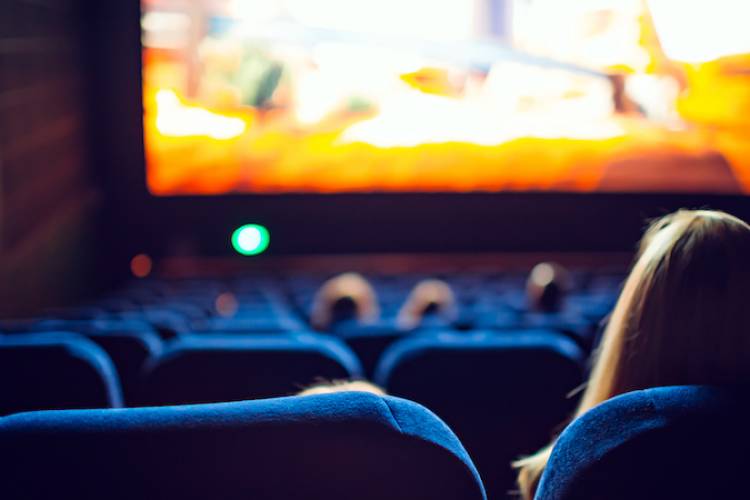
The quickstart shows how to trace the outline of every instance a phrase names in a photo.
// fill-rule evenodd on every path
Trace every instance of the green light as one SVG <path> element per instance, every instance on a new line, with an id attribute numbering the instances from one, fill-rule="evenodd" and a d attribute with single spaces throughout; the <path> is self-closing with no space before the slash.
<path id="1" fill-rule="evenodd" d="M 260 254 L 266 250 L 270 241 L 270 235 L 268 231 L 264 226 L 256 224 L 247 224 L 236 229 L 232 234 L 231 241 L 233 248 L 239 253 L 246 256 L 250 256 Z"/>

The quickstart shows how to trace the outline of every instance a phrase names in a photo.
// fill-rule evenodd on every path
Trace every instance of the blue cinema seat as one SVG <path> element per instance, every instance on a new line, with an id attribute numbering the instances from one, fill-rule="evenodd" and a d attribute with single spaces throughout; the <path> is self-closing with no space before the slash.
<path id="1" fill-rule="evenodd" d="M 318 380 L 357 378 L 362 376 L 361 364 L 350 349 L 341 340 L 316 334 L 265 334 L 220 336 L 194 335 L 181 337 L 166 345 L 161 354 L 149 360 L 144 368 L 141 403 L 159 405 L 201 403 L 267 398 L 291 395 Z"/>
<path id="2" fill-rule="evenodd" d="M 192 406 L 106 410 L 61 411 L 26 413 L 0 419 L 0 445 L 3 475 L 13 480 L 0 481 L 0 498 L 7 500 L 31 500 L 57 498 L 128 500 L 214 499 L 231 500 L 321 499 L 330 500 L 481 500 L 486 498 L 477 471 L 458 439 L 440 419 L 422 406 L 406 400 L 360 392 L 343 393 Z"/>
<path id="3" fill-rule="evenodd" d="M 355 321 L 345 321 L 334 325 L 330 333 L 345 342 L 359 358 L 363 366 L 364 373 L 368 377 L 372 376 L 378 361 L 385 350 L 396 341 L 411 333 L 398 328 L 394 321 L 381 321 L 371 324 L 359 324 Z"/>
<path id="4" fill-rule="evenodd" d="M 636 391 L 614 398 L 590 410 L 567 427 L 556 444 L 542 478 L 535 499 L 540 500 L 594 500 L 669 499 L 692 500 L 748 498 L 747 474 L 750 464 L 748 456 L 750 411 L 750 389 L 697 386 L 675 386 Z"/>
<path id="5" fill-rule="evenodd" d="M 23 411 L 49 409 L 122 407 L 122 397 L 117 374 L 110 359 L 103 350 L 89 340 L 75 334 L 57 333 L 28 333 L 0 336 L 0 416 Z"/>
<path id="6" fill-rule="evenodd" d="M 426 406 L 447 422 L 465 445 L 478 467 L 490 498 L 504 498 L 508 491 L 514 488 L 515 475 L 510 466 L 511 461 L 524 454 L 532 453 L 548 442 L 554 432 L 574 410 L 575 400 L 567 396 L 582 382 L 582 363 L 584 355 L 575 342 L 559 333 L 542 330 L 525 332 L 469 333 L 449 333 L 417 336 L 397 342 L 384 353 L 373 380 L 393 395 L 410 399 Z"/>
<path id="7" fill-rule="evenodd" d="M 159 335 L 162 340 L 170 340 L 190 331 L 190 323 L 187 317 L 178 311 L 169 309 L 153 308 L 143 308 L 142 310 L 134 311 L 123 311 L 110 314 L 112 318 L 130 322 L 138 322 L 145 323 L 151 327 Z"/>
<path id="8" fill-rule="evenodd" d="M 126 404 L 130 406 L 138 403 L 138 399 L 141 371 L 146 361 L 161 353 L 163 343 L 158 333 L 148 324 L 141 321 L 115 320 L 103 320 L 85 321 L 49 320 L 37 322 L 35 328 L 39 331 L 49 331 L 53 329 L 73 332 L 83 335 L 97 344 L 108 354 L 114 363 L 121 382 Z"/>

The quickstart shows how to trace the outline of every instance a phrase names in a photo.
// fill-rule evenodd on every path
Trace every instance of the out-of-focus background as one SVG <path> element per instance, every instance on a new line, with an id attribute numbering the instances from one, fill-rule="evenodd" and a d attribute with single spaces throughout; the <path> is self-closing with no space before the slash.
<path id="1" fill-rule="evenodd" d="M 639 191 L 746 192 L 750 182 L 746 149 L 750 37 L 738 24 L 749 12 L 742 2 L 681 2 L 674 0 L 509 0 L 381 1 L 213 0 L 209 1 L 143 0 L 143 95 L 149 190 L 158 195 L 243 193 L 413 191 Z"/>

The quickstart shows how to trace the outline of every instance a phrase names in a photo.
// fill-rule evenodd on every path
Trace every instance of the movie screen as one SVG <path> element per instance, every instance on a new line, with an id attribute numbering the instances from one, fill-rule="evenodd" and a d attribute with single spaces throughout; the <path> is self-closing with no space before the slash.
<path id="1" fill-rule="evenodd" d="M 155 195 L 214 195 L 243 193 L 484 192 L 522 191 L 743 193 L 750 191 L 750 35 L 744 21 L 750 17 L 750 4 L 729 0 L 694 2 L 666 0 L 142 0 L 142 20 L 144 135 L 148 189 Z"/>

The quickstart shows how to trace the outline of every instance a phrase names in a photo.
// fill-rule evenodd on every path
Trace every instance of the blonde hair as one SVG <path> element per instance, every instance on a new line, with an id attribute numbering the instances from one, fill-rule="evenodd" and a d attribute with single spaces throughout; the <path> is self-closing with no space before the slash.
<path id="1" fill-rule="evenodd" d="M 311 386 L 299 392 L 298 395 L 303 396 L 344 392 L 368 392 L 380 396 L 385 396 L 386 392 L 378 386 L 369 382 L 362 380 L 336 380 L 328 382 L 321 382 Z"/>
<path id="2" fill-rule="evenodd" d="M 380 312 L 377 296 L 374 289 L 364 277 L 357 273 L 343 273 L 328 280 L 321 286 L 314 297 L 310 320 L 312 326 L 318 330 L 326 330 L 330 327 L 333 320 L 333 309 L 336 302 L 341 299 L 348 298 L 354 303 L 357 321 L 361 323 L 370 323 L 376 321 L 379 316 Z"/>
<path id="3" fill-rule="evenodd" d="M 596 354 L 594 365 L 575 417 L 608 399 L 623 393 L 651 387 L 690 384 L 734 384 L 750 380 L 750 315 L 745 304 L 750 296 L 750 226 L 739 219 L 723 212 L 681 210 L 653 222 L 642 239 L 638 255 L 617 302 Z M 513 465 L 519 469 L 518 484 L 523 499 L 532 499 L 555 441 L 534 455 L 518 461 Z"/>
<path id="4" fill-rule="evenodd" d="M 397 326 L 403 329 L 413 329 L 419 325 L 428 307 L 432 305 L 437 306 L 438 314 L 445 320 L 449 322 L 454 320 L 457 316 L 456 297 L 451 287 L 446 282 L 436 279 L 421 280 L 413 289 L 400 309 L 396 319 Z"/>

